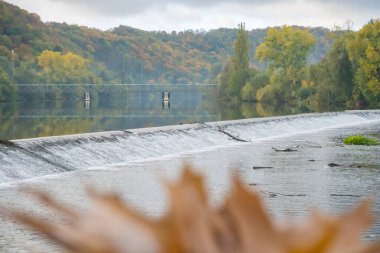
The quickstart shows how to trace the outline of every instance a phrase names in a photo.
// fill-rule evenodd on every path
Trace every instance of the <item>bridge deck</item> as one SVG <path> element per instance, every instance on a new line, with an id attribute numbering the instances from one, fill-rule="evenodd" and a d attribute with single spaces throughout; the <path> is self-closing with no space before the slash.
<path id="1" fill-rule="evenodd" d="M 100 85 L 94 84 L 52 84 L 48 85 L 40 84 L 17 84 L 16 86 L 19 93 L 53 93 L 57 92 L 68 93 L 93 92 L 99 92 L 103 93 L 112 92 L 123 92 L 128 91 L 129 93 L 138 92 L 178 92 L 187 92 L 191 91 L 206 92 L 210 92 L 214 90 L 218 86 L 217 84 L 197 85 L 191 85 L 187 84 L 181 85 L 164 85 L 154 84 L 156 85 L 148 84 L 127 84 L 129 85 L 119 84 L 116 85 L 112 84 L 104 84 Z"/>

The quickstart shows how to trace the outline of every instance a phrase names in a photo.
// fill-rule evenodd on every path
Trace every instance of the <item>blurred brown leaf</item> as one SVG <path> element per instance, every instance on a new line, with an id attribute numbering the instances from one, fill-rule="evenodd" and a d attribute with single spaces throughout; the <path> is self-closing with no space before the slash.
<path id="1" fill-rule="evenodd" d="M 193 173 L 189 167 L 185 167 L 182 178 L 179 182 L 167 184 L 170 200 L 170 207 L 169 212 L 158 220 L 152 220 L 135 212 L 121 201 L 116 195 L 108 195 L 90 192 L 90 198 L 94 207 L 87 213 L 80 213 L 66 208 L 43 193 L 38 193 L 40 200 L 63 215 L 69 221 L 64 225 L 57 224 L 21 213 L 13 214 L 16 219 L 47 235 L 71 252 L 82 253 L 86 252 L 103 253 L 162 253 L 215 253 L 219 252 L 232 253 L 251 253 L 255 252 L 264 253 L 376 253 L 380 252 L 380 243 L 364 243 L 360 240 L 361 234 L 371 223 L 370 202 L 365 200 L 353 211 L 342 216 L 336 217 L 325 215 L 315 210 L 303 223 L 282 227 L 275 223 L 266 210 L 258 193 L 247 190 L 238 178 L 234 178 L 232 193 L 225 200 L 224 205 L 219 208 L 214 208 L 209 205 L 202 177 Z"/>

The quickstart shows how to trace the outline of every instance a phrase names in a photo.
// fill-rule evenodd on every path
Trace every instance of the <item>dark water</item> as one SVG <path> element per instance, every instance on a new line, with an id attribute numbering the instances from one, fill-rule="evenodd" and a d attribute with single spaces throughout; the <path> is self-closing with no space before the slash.
<path id="1" fill-rule="evenodd" d="M 342 108 L 331 108 L 315 109 L 305 106 L 283 106 L 277 107 L 253 103 L 229 104 L 225 101 L 218 100 L 218 85 L 212 85 L 24 85 L 18 87 L 18 93 L 14 101 L 0 103 L 0 139 L 5 140 L 83 133 L 112 130 L 118 130 L 179 124 L 183 123 L 204 122 L 295 114 L 309 112 L 342 110 Z M 162 97 L 162 92 L 170 92 L 170 101 L 165 103 Z M 90 94 L 90 100 L 85 101 L 85 93 Z"/>

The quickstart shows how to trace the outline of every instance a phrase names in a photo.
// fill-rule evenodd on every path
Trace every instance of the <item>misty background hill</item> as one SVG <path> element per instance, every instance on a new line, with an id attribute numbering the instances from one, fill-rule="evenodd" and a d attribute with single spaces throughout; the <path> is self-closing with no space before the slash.
<path id="1" fill-rule="evenodd" d="M 5 74 L 16 83 L 42 83 L 46 82 L 38 76 L 39 67 L 36 58 L 45 50 L 67 53 L 72 52 L 79 55 L 88 60 L 91 72 L 95 74 L 102 83 L 171 83 L 175 84 L 188 83 L 215 83 L 218 75 L 227 62 L 228 58 L 232 53 L 234 40 L 236 39 L 237 29 L 222 28 L 208 31 L 191 30 L 169 33 L 162 31 L 145 31 L 122 25 L 113 29 L 105 31 L 82 26 L 51 22 L 45 23 L 41 21 L 38 15 L 30 13 L 16 6 L 0 1 L 0 67 Z M 314 28 L 304 27 L 304 29 L 309 29 L 316 38 L 316 43 L 308 60 L 309 63 L 316 63 L 325 55 L 331 43 L 329 36 L 330 31 L 326 28 L 318 27 Z M 249 32 L 250 60 L 252 65 L 261 68 L 265 67 L 254 58 L 255 49 L 264 39 L 267 29 L 254 29 Z"/>

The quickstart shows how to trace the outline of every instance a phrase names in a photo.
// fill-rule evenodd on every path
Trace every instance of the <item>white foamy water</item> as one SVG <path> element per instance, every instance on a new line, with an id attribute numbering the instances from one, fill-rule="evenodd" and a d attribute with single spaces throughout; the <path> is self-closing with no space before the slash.
<path id="1" fill-rule="evenodd" d="M 155 158 L 162 156 L 198 150 L 213 147 L 230 145 L 242 142 L 252 142 L 266 138 L 317 130 L 332 127 L 339 127 L 380 121 L 380 110 L 369 110 L 365 111 L 350 111 L 335 113 L 319 113 L 288 116 L 230 121 L 214 122 L 175 126 L 139 129 L 124 131 L 117 131 L 65 136 L 52 137 L 18 140 L 5 144 L 0 144 L 0 183 L 9 182 L 71 171 L 80 170 L 112 164 Z"/>

